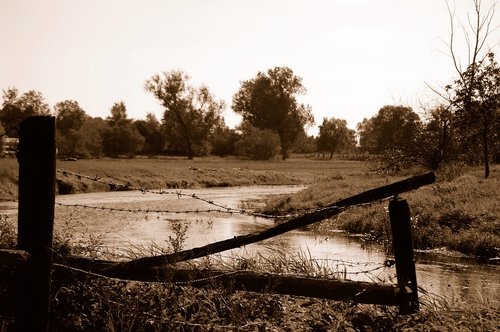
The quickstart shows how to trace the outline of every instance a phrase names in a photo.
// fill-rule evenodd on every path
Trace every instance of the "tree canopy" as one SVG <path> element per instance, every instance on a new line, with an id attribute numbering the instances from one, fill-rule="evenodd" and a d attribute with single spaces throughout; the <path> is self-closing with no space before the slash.
<path id="1" fill-rule="evenodd" d="M 37 115 L 46 115 L 50 113 L 50 110 L 41 93 L 34 90 L 31 90 L 20 95 L 16 88 L 10 88 L 4 91 L 2 107 L 0 110 L 0 123 L 4 128 L 5 132 L 12 137 L 17 137 L 19 126 L 22 121 L 30 116 Z"/>
<path id="2" fill-rule="evenodd" d="M 266 73 L 258 72 L 255 78 L 241 82 L 239 90 L 233 97 L 232 108 L 235 112 L 241 114 L 244 122 L 245 120 L 255 127 L 261 129 L 268 129 L 277 133 L 280 139 L 282 159 L 286 159 L 293 144 L 306 125 L 310 125 L 314 123 L 313 117 L 311 111 L 311 107 L 297 102 L 297 95 L 305 94 L 306 89 L 302 84 L 302 79 L 294 74 L 290 68 L 286 67 L 276 67 L 272 69 L 269 69 Z"/>
<path id="3" fill-rule="evenodd" d="M 317 147 L 319 152 L 330 152 L 330 159 L 332 159 L 334 153 L 346 151 L 354 149 L 355 145 L 356 145 L 355 132 L 347 127 L 347 121 L 342 119 L 337 119 L 333 117 L 329 119 L 324 117 L 323 122 L 319 127 L 319 132 L 317 140 Z"/>
<path id="4" fill-rule="evenodd" d="M 151 92 L 160 102 L 164 109 L 162 124 L 167 139 L 167 143 L 171 148 L 182 150 L 190 160 L 197 155 L 202 155 L 208 153 L 209 149 L 209 139 L 211 134 L 218 124 L 223 120 L 221 114 L 225 107 L 225 103 L 221 100 L 217 100 L 205 85 L 198 88 L 188 85 L 189 77 L 183 71 L 175 71 L 165 72 L 160 75 L 155 75 L 145 82 L 145 87 L 146 91 Z"/>

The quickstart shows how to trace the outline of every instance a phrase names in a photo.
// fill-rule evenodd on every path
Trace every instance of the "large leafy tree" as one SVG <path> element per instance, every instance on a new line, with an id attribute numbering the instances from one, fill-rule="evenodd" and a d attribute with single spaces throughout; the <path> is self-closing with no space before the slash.
<path id="1" fill-rule="evenodd" d="M 232 106 L 233 110 L 243 116 L 243 120 L 248 122 L 258 129 L 268 129 L 277 133 L 280 139 L 282 159 L 286 159 L 293 144 L 300 134 L 304 130 L 304 126 L 314 123 L 310 107 L 298 102 L 297 95 L 305 94 L 306 89 L 302 84 L 302 79 L 294 74 L 290 68 L 286 67 L 276 67 L 265 72 L 258 72 L 255 78 L 241 82 L 239 90 L 233 97 Z"/>
<path id="2" fill-rule="evenodd" d="M 198 88 L 192 86 L 188 84 L 190 77 L 182 71 L 173 70 L 175 71 L 164 72 L 160 75 L 155 75 L 145 82 L 145 89 L 156 97 L 164 109 L 162 124 L 170 149 L 181 149 L 190 160 L 197 155 L 202 155 L 208 153 L 209 147 L 209 139 L 217 126 L 222 120 L 221 114 L 225 106 L 224 101 L 216 99 L 206 86 L 202 86 Z"/>
<path id="3" fill-rule="evenodd" d="M 10 88 L 4 91 L 2 107 L 0 110 L 0 123 L 4 128 L 6 135 L 13 137 L 17 137 L 20 123 L 27 118 L 34 115 L 46 115 L 50 113 L 50 110 L 41 93 L 33 90 L 31 90 L 21 95 L 16 88 Z"/>
<path id="4" fill-rule="evenodd" d="M 111 109 L 111 114 L 106 120 L 108 127 L 103 134 L 103 149 L 105 154 L 111 156 L 116 157 L 122 155 L 127 155 L 130 157 L 141 151 L 144 142 L 144 138 L 132 123 L 132 119 L 128 119 L 125 104 L 122 102 L 116 102 Z"/>
<path id="5" fill-rule="evenodd" d="M 375 153 L 382 153 L 397 150 L 404 152 L 408 151 L 411 155 L 411 150 L 419 133 L 421 124 L 419 116 L 409 107 L 386 105 L 380 109 L 378 113 L 373 117 L 358 124 L 358 129 L 360 137 L 360 144 L 362 149 Z"/>
<path id="6" fill-rule="evenodd" d="M 85 121 L 85 119 L 87 116 L 84 110 L 80 106 L 77 101 L 69 100 L 59 102 L 54 106 L 54 110 L 56 115 L 56 127 L 60 132 L 65 133 L 69 132 L 71 130 L 79 130 Z"/>
<path id="7" fill-rule="evenodd" d="M 87 117 L 85 112 L 76 101 L 70 100 L 64 100 L 66 101 L 59 102 L 54 106 L 54 110 L 56 117 L 57 141 L 58 155 L 62 157 L 83 157 L 82 148 L 79 132 L 80 129 L 83 125 Z"/>
<path id="8" fill-rule="evenodd" d="M 332 159 L 334 153 L 346 151 L 354 149 L 356 143 L 355 136 L 355 132 L 347 127 L 347 123 L 346 120 L 333 118 L 324 118 L 322 123 L 319 127 L 319 134 L 317 140 L 317 147 L 319 152 L 330 152 L 330 159 Z"/>

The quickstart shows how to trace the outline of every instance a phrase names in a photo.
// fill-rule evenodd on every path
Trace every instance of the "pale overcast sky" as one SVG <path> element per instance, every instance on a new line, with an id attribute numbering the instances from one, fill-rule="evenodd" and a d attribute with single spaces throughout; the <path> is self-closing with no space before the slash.
<path id="1" fill-rule="evenodd" d="M 15 87 L 22 93 L 33 89 L 41 92 L 51 107 L 57 102 L 69 99 L 76 100 L 89 115 L 107 117 L 113 102 L 124 100 L 130 118 L 143 119 L 148 112 L 154 112 L 160 120 L 163 112 L 157 101 L 143 89 L 145 80 L 155 74 L 179 68 L 191 76 L 192 85 L 206 84 L 217 98 L 225 100 L 227 108 L 224 114 L 228 125 L 233 126 L 240 120 L 231 112 L 232 95 L 238 91 L 240 81 L 254 78 L 257 72 L 278 66 L 288 66 L 301 78 L 308 92 L 300 101 L 311 105 L 317 126 L 325 116 L 346 119 L 352 129 L 365 117 L 372 117 L 383 105 L 402 104 L 414 107 L 435 98 L 425 83 L 435 86 L 448 84 L 455 76 L 445 41 L 449 38 L 449 18 L 445 0 L 190 0 L 0 0 L 0 90 Z M 472 0 L 456 0 L 457 18 L 464 21 L 467 10 L 471 11 Z M 500 30 L 489 39 L 499 58 Z M 489 8 L 495 1 L 483 0 L 483 7 Z"/>

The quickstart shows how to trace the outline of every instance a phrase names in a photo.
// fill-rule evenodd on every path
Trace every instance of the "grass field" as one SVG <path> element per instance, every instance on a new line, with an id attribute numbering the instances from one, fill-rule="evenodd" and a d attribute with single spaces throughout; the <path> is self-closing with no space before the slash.
<path id="1" fill-rule="evenodd" d="M 299 158 L 294 158 L 284 161 L 252 161 L 223 158 L 202 158 L 191 160 L 180 158 L 146 159 L 139 158 L 135 159 L 109 159 L 66 161 L 57 161 L 57 169 L 66 170 L 123 184 L 130 183 L 134 187 L 142 187 L 154 189 L 163 188 L 192 188 L 230 186 L 310 184 L 318 182 L 331 176 L 337 176 L 344 174 L 360 174 L 367 170 L 366 163 L 355 161 L 341 161 L 325 162 L 311 159 Z M 17 161 L 13 159 L 0 159 L 0 174 L 2 174 L 0 192 L 0 198 L 14 198 L 17 194 Z M 57 173 L 58 187 L 68 193 L 100 191 L 110 190 L 109 186 L 86 180 L 80 181 L 77 177 Z"/>

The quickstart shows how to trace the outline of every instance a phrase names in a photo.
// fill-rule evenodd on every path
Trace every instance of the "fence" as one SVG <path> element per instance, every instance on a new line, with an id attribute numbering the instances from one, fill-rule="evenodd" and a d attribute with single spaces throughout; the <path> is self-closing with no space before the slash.
<path id="1" fill-rule="evenodd" d="M 230 279 L 220 277 L 221 284 L 230 283 L 232 287 L 249 291 L 269 291 L 269 285 L 273 285 L 271 290 L 276 293 L 367 303 L 399 306 L 401 313 L 415 312 L 419 308 L 416 277 L 411 239 L 410 214 L 407 202 L 396 197 L 400 194 L 413 190 L 436 181 L 433 173 L 426 173 L 388 185 L 370 190 L 341 200 L 320 209 L 296 216 L 265 230 L 209 244 L 205 246 L 164 255 L 141 258 L 124 262 L 98 261 L 81 258 L 68 259 L 65 263 L 69 269 L 87 272 L 96 276 L 145 281 L 162 281 L 163 272 L 168 271 L 169 281 L 186 282 L 195 287 L 202 287 L 213 278 L 231 275 Z M 221 252 L 267 239 L 329 218 L 351 207 L 390 198 L 389 210 L 398 285 L 382 285 L 374 283 L 267 274 L 248 271 L 235 271 L 231 273 L 216 271 L 195 271 L 171 268 L 171 264 Z M 15 319 L 18 330 L 47 330 L 50 294 L 51 274 L 54 268 L 52 252 L 53 221 L 54 217 L 56 168 L 55 121 L 53 117 L 31 117 L 22 124 L 20 129 L 19 164 L 18 251 L 4 251 L 0 257 L 0 264 L 17 264 L 16 309 Z M 125 189 L 137 189 L 148 192 L 145 188 L 135 188 L 130 184 L 123 185 L 79 174 L 73 175 L 108 184 L 112 190 L 122 185 Z M 232 209 L 207 201 L 216 207 L 213 211 L 232 213 L 249 213 L 243 210 Z M 58 171 L 68 175 L 68 171 Z"/>

